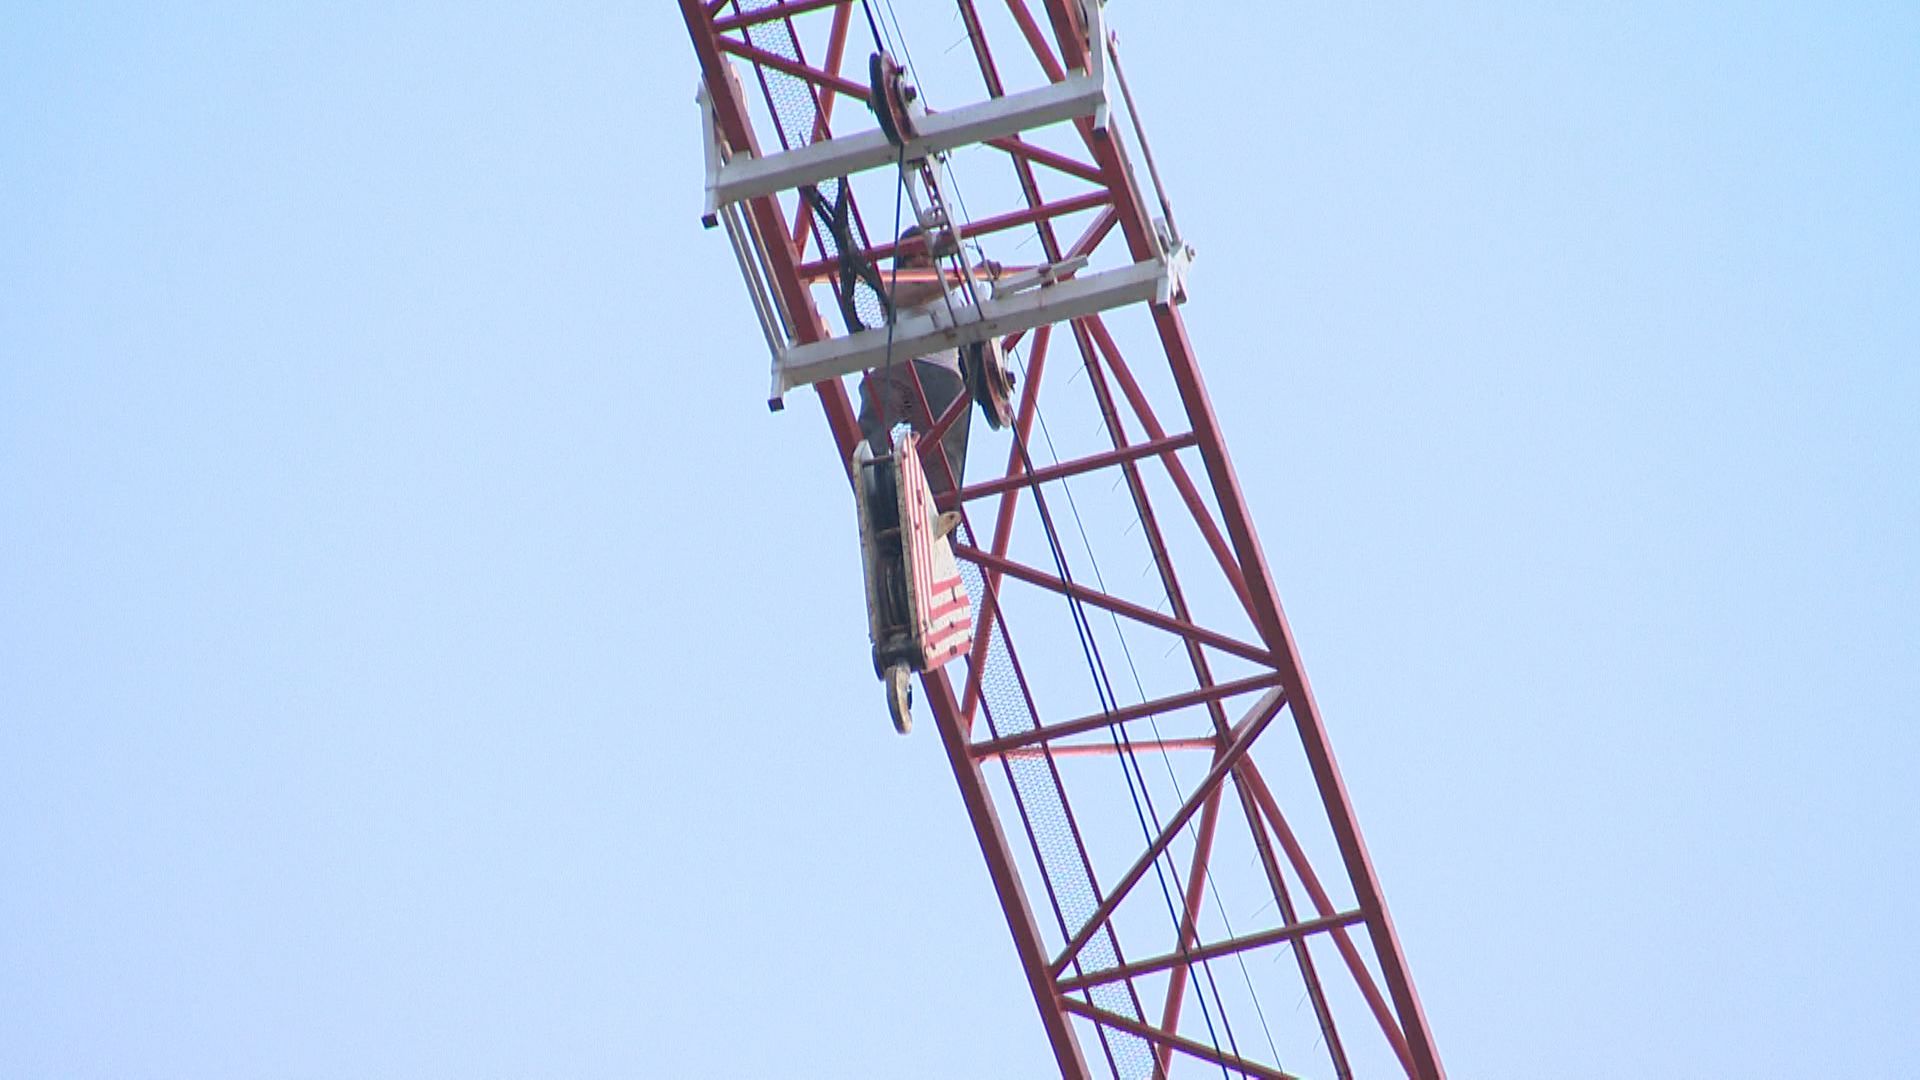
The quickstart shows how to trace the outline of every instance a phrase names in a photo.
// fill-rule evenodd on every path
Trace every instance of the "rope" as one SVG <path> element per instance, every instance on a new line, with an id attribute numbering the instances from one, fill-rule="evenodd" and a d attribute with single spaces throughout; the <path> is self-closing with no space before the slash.
<path id="1" fill-rule="evenodd" d="M 893 347 L 898 311 L 894 298 L 897 288 L 900 253 L 902 202 L 906 181 L 904 166 L 905 147 L 901 147 L 897 163 L 898 173 L 893 234 L 894 251 L 886 293 L 882 298 L 887 318 L 887 338 L 882 368 L 891 368 L 893 361 Z M 881 431 L 888 434 L 888 443 L 890 448 L 892 424 L 888 415 L 888 395 L 881 393 L 876 385 L 875 390 L 880 399 L 877 408 Z"/>
<path id="2" fill-rule="evenodd" d="M 882 42 L 880 28 L 876 21 L 870 0 L 862 0 L 862 7 L 867 19 L 876 50 L 886 49 Z"/>
<path id="3" fill-rule="evenodd" d="M 1271 1053 L 1277 1064 L 1280 1057 L 1258 996 L 1246 967 L 1244 955 L 1237 953 L 1235 955 Z M 1105 592 L 1104 579 L 1099 567 L 1070 489 L 1063 481 L 1064 489 L 1098 586 Z M 1117 639 L 1141 700 L 1146 700 L 1146 693 L 1117 615 L 1109 612 Z M 1203 871 L 1208 891 L 1221 918 L 1229 938 L 1234 936 L 1232 924 L 1209 867 Z M 1171 758 L 1163 745 L 1159 751 L 1170 782 L 1181 801 L 1185 801 L 1185 794 L 1171 763 Z M 1203 961 L 1202 965 L 1217 1002 L 1221 1001 L 1218 987 L 1209 962 Z M 1050 431 L 1041 418 L 1041 429 L 1050 453 L 1058 462 L 1058 453 L 1051 440 Z M 1164 743 L 1164 737 L 1158 727 L 1156 715 L 1150 713 L 1147 719 L 1157 742 Z M 1190 822 L 1186 829 L 1189 838 L 1194 836 L 1194 827 Z M 1136 508 L 1136 523 L 1144 527 L 1144 522 L 1138 517 Z M 1222 1001 L 1220 1005 L 1224 1018 L 1225 1008 Z M 1139 763 L 1135 759 L 1134 768 L 1139 769 Z M 1234 1041 L 1229 1027 L 1229 1041 Z M 1149 794 L 1148 804 L 1151 810 L 1151 798 Z M 1130 738 L 1127 745 L 1131 752 Z M 1144 776 L 1141 782 L 1145 786 Z"/>
<path id="4" fill-rule="evenodd" d="M 1121 758 L 1122 768 L 1143 834 L 1149 843 L 1160 829 L 1160 820 L 1145 779 L 1144 771 L 1123 725 L 1114 725 L 1111 729 L 1116 751 Z M 1083 603 L 1069 596 L 1069 606 L 1085 661 L 1093 678 L 1103 714 L 1110 715 L 1117 706 L 1117 698 Z M 1036 486 L 1035 497 L 1052 556 L 1063 580 L 1069 583 L 1073 581 L 1056 528 L 1042 491 Z M 946 185 L 953 193 L 957 220 L 949 213 L 948 226 L 953 229 L 957 238 L 963 225 L 970 224 L 971 219 L 961 187 L 950 163 L 943 156 L 939 163 L 939 171 L 945 173 Z M 1185 894 L 1178 867 L 1170 863 L 1165 869 L 1157 858 L 1153 866 L 1177 936 L 1181 922 L 1179 910 L 1168 887 L 1167 874 L 1171 871 L 1174 889 Z M 1228 1044 L 1238 1055 L 1237 1038 L 1233 1032 L 1219 988 L 1209 962 L 1201 961 L 1201 968 L 1214 998 L 1214 1007 L 1218 1009 Z M 1069 487 L 1064 484 L 1069 504 L 1069 510 L 1092 563 L 1096 579 L 1105 588 L 1084 525 Z M 890 0 L 885 0 L 888 15 L 899 38 L 907 69 L 917 86 L 920 80 L 910 52 L 906 49 L 904 35 L 900 31 L 897 13 Z M 1204 992 L 1197 995 L 1214 1050 L 1220 1050 L 1219 1040 Z M 923 162 L 922 166 L 928 184 L 930 197 L 945 202 L 931 165 Z M 1123 634 L 1119 636 L 1122 648 L 1136 685 L 1144 701 L 1144 691 Z M 1029 448 L 1016 430 L 1014 434 L 1016 445 L 1029 472 L 1034 468 Z M 976 306 L 980 303 L 975 284 L 967 274 L 961 285 Z M 1036 404 L 1036 412 L 1049 448 L 1053 450 L 1050 434 Z M 1225 911 L 1208 873 L 1210 891 L 1224 918 Z M 896 252 L 899 232 L 899 187 L 896 191 Z M 870 0 L 862 0 L 871 20 L 872 14 Z M 891 357 L 891 323 L 889 329 L 889 362 Z M 1117 616 L 1112 616 L 1117 635 L 1119 631 Z M 900 182 L 904 186 L 906 177 L 902 166 Z M 1263 1031 L 1267 1027 L 1263 1011 L 1261 1017 Z M 1190 824 L 1186 830 L 1190 837 L 1194 832 Z M 916 371 L 914 381 L 917 389 L 918 380 Z M 1272 1045 L 1271 1035 L 1268 1031 L 1268 1042 Z M 1170 759 L 1166 764 L 1171 775 Z M 1247 983 L 1252 994 L 1250 976 Z M 1240 959 L 1244 975 L 1244 959 Z M 902 148 L 901 163 L 905 159 Z M 1159 737 L 1156 721 L 1155 734 Z"/>
<path id="5" fill-rule="evenodd" d="M 1139 759 L 1124 725 L 1113 725 L 1110 730 L 1141 828 L 1149 843 L 1159 830 L 1160 820 Z M 1068 596 L 1071 615 L 1104 714 L 1112 714 L 1118 700 L 1083 602 Z M 902 148 L 896 162 L 897 175 L 894 223 L 894 257 L 883 302 L 888 319 L 888 336 L 883 367 L 891 367 L 898 312 L 893 300 L 898 280 L 903 198 L 908 181 Z M 892 22 L 892 34 L 887 33 L 870 0 L 861 2 L 876 49 L 886 50 L 897 40 L 901 56 L 916 85 L 921 81 L 891 0 L 885 0 L 887 20 Z M 1035 498 L 1049 546 L 1062 580 L 1072 585 L 1073 580 L 1050 508 L 1039 486 L 1035 487 Z M 1166 877 L 1171 872 L 1174 890 L 1184 891 L 1179 868 L 1170 862 L 1164 869 L 1158 859 L 1154 860 L 1155 873 L 1177 936 L 1181 919 Z M 1210 962 L 1200 962 L 1230 1047 L 1238 1054 L 1237 1042 Z M 960 225 L 970 223 L 971 216 L 950 162 L 942 156 L 938 171 L 944 173 L 947 188 L 953 192 L 960 220 L 948 222 L 958 235 Z M 1105 591 L 1104 580 L 1069 485 L 1063 483 L 1072 516 L 1100 588 Z M 1117 615 L 1109 614 L 1137 691 L 1144 701 L 1144 688 Z M 1268 1043 L 1278 1061 L 1278 1053 L 1243 957 L 1237 958 Z M 1196 994 L 1214 1050 L 1221 1046 L 1205 993 Z M 1204 871 L 1208 890 L 1231 936 L 1231 924 L 1210 870 Z M 876 408 L 882 430 L 892 429 L 889 396 L 883 394 Z M 1035 469 L 1027 442 L 1015 431 L 1016 446 L 1029 473 Z M 1181 789 L 1164 746 L 1160 752 L 1176 794 Z M 933 420 L 917 371 L 911 371 L 913 387 Z M 932 166 L 925 167 L 931 197 L 941 199 Z M 1036 402 L 1036 414 L 1049 449 L 1059 458 Z M 970 275 L 961 285 L 977 305 L 979 299 Z M 1161 740 L 1156 718 L 1148 717 L 1157 740 Z M 954 463 L 947 462 L 950 476 L 955 474 Z M 1191 838 L 1195 831 L 1190 823 L 1186 830 Z M 1046 240 L 1036 222 L 1036 233 Z"/>
<path id="6" fill-rule="evenodd" d="M 1135 750 L 1123 724 L 1112 724 L 1109 729 L 1145 839 L 1150 844 L 1161 829 L 1160 821 Z M 1117 699 L 1086 615 L 1083 602 L 1069 595 L 1069 601 L 1082 642 L 1083 654 L 1095 679 L 1096 691 L 1100 698 L 1102 714 L 1110 716 L 1117 703 Z M 1174 880 L 1174 889 L 1185 895 L 1177 865 L 1172 865 L 1170 853 L 1162 853 L 1170 862 L 1164 870 L 1160 858 L 1156 858 L 1153 864 L 1176 936 L 1180 931 L 1181 918 L 1165 879 L 1170 872 Z M 1055 561 L 1063 580 L 1071 585 L 1073 581 L 1052 523 L 1052 518 L 1040 489 L 1035 487 L 1035 498 Z M 1237 1042 L 1209 961 L 1199 962 L 1215 1000 L 1229 1046 L 1238 1057 Z M 1063 482 L 1071 514 L 1087 548 L 1097 582 L 1101 577 L 1069 486 Z M 1209 1034 L 1209 1038 L 1216 1052 L 1221 1049 L 1205 993 L 1196 994 Z M 1035 469 L 1026 444 L 1015 431 L 1015 436 L 1023 461 L 1030 474 Z M 1036 404 L 1035 412 L 1050 451 L 1058 459 L 1046 424 Z M 1131 667 L 1131 657 L 1123 636 L 1120 643 Z M 1135 669 L 1134 676 L 1138 686 L 1138 673 Z"/>

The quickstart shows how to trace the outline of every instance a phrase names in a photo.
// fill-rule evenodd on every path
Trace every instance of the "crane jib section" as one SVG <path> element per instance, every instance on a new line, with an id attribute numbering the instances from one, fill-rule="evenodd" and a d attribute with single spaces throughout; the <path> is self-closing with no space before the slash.
<path id="1" fill-rule="evenodd" d="M 804 386 L 816 391 L 841 463 L 897 421 L 912 424 L 921 454 L 948 454 L 973 420 L 968 394 L 885 415 L 874 373 L 959 355 L 1006 357 L 1012 393 L 940 471 L 939 510 L 959 516 L 951 542 L 971 605 L 971 648 L 920 681 L 1057 1066 L 1064 1077 L 1445 1075 L 1181 316 L 1192 252 L 1178 232 L 1098 0 L 957 0 L 966 44 L 915 68 L 909 25 L 883 0 L 680 0 L 700 69 L 707 223 L 731 245 L 770 356 L 769 404 Z"/>

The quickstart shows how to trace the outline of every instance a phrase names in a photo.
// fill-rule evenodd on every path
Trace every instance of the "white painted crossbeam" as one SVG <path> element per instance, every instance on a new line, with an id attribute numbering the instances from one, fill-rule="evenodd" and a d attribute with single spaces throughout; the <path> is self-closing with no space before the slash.
<path id="1" fill-rule="evenodd" d="M 915 119 L 918 134 L 905 145 L 905 160 L 911 162 L 945 150 L 984 142 L 1103 111 L 1107 99 L 1102 79 L 1089 75 L 1075 75 L 1057 83 L 941 113 L 928 114 Z M 896 164 L 901 153 L 878 128 L 756 158 L 741 155 L 719 166 L 710 183 L 710 206 L 719 206 Z"/>
<path id="2" fill-rule="evenodd" d="M 1167 302 L 1175 291 L 1178 265 L 1162 260 L 1151 260 L 1081 276 L 1003 298 L 982 300 L 980 307 L 959 309 L 958 323 L 944 311 L 905 314 L 893 327 L 891 336 L 886 328 L 864 330 L 846 336 L 798 345 L 784 351 L 776 362 L 774 397 L 794 388 L 878 367 L 890 359 L 898 361 L 1141 302 Z"/>

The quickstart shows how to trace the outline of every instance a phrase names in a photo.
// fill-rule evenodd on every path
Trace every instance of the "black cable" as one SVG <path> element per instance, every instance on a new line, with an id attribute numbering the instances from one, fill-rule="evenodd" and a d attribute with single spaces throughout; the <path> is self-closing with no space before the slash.
<path id="1" fill-rule="evenodd" d="M 882 42 L 880 29 L 875 17 L 870 0 L 862 0 L 862 8 L 869 23 L 870 30 L 876 51 L 884 51 L 886 47 Z"/>
<path id="2" fill-rule="evenodd" d="M 1236 960 L 1241 970 L 1264 1035 L 1277 1064 L 1280 1056 L 1257 993 L 1254 987 L 1243 955 L 1236 954 Z M 1090 539 L 1086 533 L 1083 520 L 1079 514 L 1069 486 L 1063 483 L 1076 526 L 1079 531 L 1098 585 L 1105 592 L 1104 579 L 1092 550 Z M 1138 694 L 1143 702 L 1147 696 L 1117 616 L 1109 613 L 1125 659 L 1134 680 Z M 1210 893 L 1213 898 L 1229 937 L 1233 936 L 1231 921 L 1210 869 L 1202 870 Z M 1201 965 L 1224 1018 L 1226 1009 L 1209 961 L 1202 961 Z M 1160 752 L 1170 781 L 1178 795 L 1184 800 L 1184 794 L 1164 746 Z M 1049 429 L 1036 410 L 1036 418 L 1040 420 L 1042 434 L 1047 443 L 1049 451 L 1058 462 L 1058 453 L 1052 442 Z M 1165 741 L 1158 727 L 1156 717 L 1150 713 L 1147 719 L 1157 741 Z M 1234 1046 L 1237 1054 L 1237 1040 L 1227 1022 L 1229 1043 Z M 1152 800 L 1149 792 L 1148 809 L 1153 812 Z M 1190 822 L 1187 828 L 1190 837 L 1194 830 Z M 1136 758 L 1133 765 L 1137 771 L 1140 767 Z M 1132 752 L 1130 737 L 1127 748 Z M 1143 775 L 1141 782 L 1144 788 L 1145 782 Z M 1153 813 L 1157 823 L 1157 812 Z M 1176 870 L 1176 884 L 1179 884 Z"/>
<path id="3" fill-rule="evenodd" d="M 1103 715 L 1111 716 L 1117 703 L 1082 601 L 1069 594 L 1067 599 L 1085 659 L 1093 676 Z M 1120 724 L 1111 724 L 1109 730 L 1122 765 L 1137 818 L 1147 842 L 1151 844 L 1159 830 L 1157 812 L 1153 813 L 1154 824 L 1150 826 L 1147 818 L 1152 798 L 1147 794 L 1147 807 L 1143 807 L 1142 798 L 1145 781 L 1129 739 Z M 1063 582 L 1070 586 L 1074 584 L 1042 488 L 1036 484 L 1034 491 L 1035 501 L 1055 564 Z M 1167 882 L 1167 875 L 1170 871 L 1178 884 L 1178 867 L 1164 868 L 1159 857 L 1152 860 L 1156 877 L 1177 937 L 1181 919 Z M 1211 1043 L 1216 1053 L 1221 1052 L 1219 1038 L 1203 993 L 1195 996 L 1200 1005 Z M 1016 428 L 1014 435 L 1015 445 L 1029 474 L 1035 471 L 1029 448 Z M 1214 996 L 1236 1057 L 1238 1052 L 1218 989 L 1214 983 Z M 1202 965 L 1212 983 L 1210 968 L 1203 960 Z M 1231 1076 L 1223 1066 L 1223 1076 Z M 1139 777 L 1139 788 L 1135 783 L 1136 773 Z M 1072 504 L 1070 489 L 1067 497 Z"/>
<path id="4" fill-rule="evenodd" d="M 882 369 L 892 367 L 892 350 L 898 311 L 894 298 L 897 288 L 900 253 L 902 202 L 906 179 L 904 169 L 904 146 L 899 153 L 894 222 L 894 252 L 889 270 L 890 275 L 885 296 L 881 297 L 887 320 L 887 337 Z M 889 448 L 891 448 L 891 425 L 888 415 L 888 402 L 886 393 L 876 386 L 874 391 L 881 397 L 877 409 L 882 432 L 886 434 Z"/>
<path id="5" fill-rule="evenodd" d="M 1115 724 L 1110 727 L 1117 754 L 1122 758 L 1122 766 L 1139 821 L 1150 844 L 1159 829 L 1159 820 L 1143 770 L 1124 726 Z M 1110 677 L 1107 672 L 1083 604 L 1069 595 L 1069 606 L 1082 647 L 1083 655 L 1095 680 L 1096 693 L 1100 700 L 1103 714 L 1110 715 L 1117 704 Z M 1035 486 L 1035 498 L 1051 551 L 1064 582 L 1073 583 L 1055 527 L 1040 488 Z M 1154 865 L 1157 878 L 1174 924 L 1176 937 L 1179 933 L 1180 917 L 1167 886 L 1166 875 L 1170 870 L 1173 876 L 1175 887 L 1184 893 L 1177 864 L 1164 869 L 1157 858 Z M 1201 961 L 1201 967 L 1220 1013 L 1230 1047 L 1238 1055 L 1237 1041 L 1228 1018 L 1224 1001 L 1209 962 Z M 1070 509 L 1094 568 L 1095 577 L 1104 592 L 1105 587 L 1085 531 L 1085 527 L 1069 489 L 1065 484 Z M 905 183 L 903 146 L 898 164 L 901 170 L 899 184 L 896 189 L 895 255 L 893 283 L 897 281 L 900 204 L 900 192 Z M 1242 956 L 1240 964 L 1269 1045 L 1278 1061 L 1278 1054 L 1257 995 L 1254 991 Z M 1118 618 L 1114 615 L 1113 620 L 1126 661 L 1144 701 L 1144 693 L 1137 670 L 1118 624 Z M 1206 995 L 1202 993 L 1196 995 L 1207 1023 L 1210 1039 L 1216 1052 L 1221 1050 L 1206 1001 Z M 963 196 L 949 165 L 948 180 L 953 182 L 954 194 L 963 222 L 970 218 Z M 881 33 L 874 17 L 871 0 L 861 0 L 870 25 L 870 30 L 878 45 Z M 1034 468 L 1028 447 L 1016 429 L 1014 434 L 1016 445 L 1029 472 Z M 1227 918 L 1224 904 L 1212 879 L 1211 873 L 1208 869 L 1205 873 L 1208 887 L 1223 918 Z M 906 49 L 903 33 L 900 37 L 900 48 L 908 70 L 917 85 L 919 77 L 911 55 Z M 886 0 L 888 16 L 892 19 L 895 33 L 900 34 L 898 17 L 890 0 Z M 893 321 L 890 317 L 887 362 L 891 364 Z M 1052 441 L 1043 419 L 1039 417 L 1036 405 L 1036 418 L 1040 419 L 1043 434 L 1052 450 Z M 1177 793 L 1179 786 L 1169 759 L 1166 763 L 1169 775 Z M 1150 719 L 1156 738 L 1160 737 L 1156 720 Z M 890 303 L 893 289 L 890 282 L 888 299 Z M 1152 826 L 1147 825 L 1149 816 L 1152 820 Z M 958 231 L 960 222 L 952 226 Z M 1193 828 L 1190 824 L 1188 830 L 1190 836 Z M 1164 747 L 1161 755 L 1166 759 Z"/>

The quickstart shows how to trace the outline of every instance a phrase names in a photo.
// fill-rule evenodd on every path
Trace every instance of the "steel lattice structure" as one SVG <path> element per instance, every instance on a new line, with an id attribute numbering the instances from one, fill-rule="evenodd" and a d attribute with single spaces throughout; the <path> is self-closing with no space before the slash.
<path id="1" fill-rule="evenodd" d="M 843 464 L 862 438 L 845 378 L 941 342 L 994 337 L 1024 361 L 1012 430 L 973 441 L 971 481 L 945 501 L 965 516 L 955 545 L 975 608 L 973 652 L 920 682 L 1063 1077 L 1126 1077 L 1218 1071 L 1255 1077 L 1445 1075 L 1180 314 L 1188 251 L 1171 217 L 1097 1 L 957 0 L 972 85 L 928 85 L 959 104 L 923 114 L 911 138 L 890 142 L 875 123 L 867 58 L 903 28 L 853 0 L 680 0 L 702 74 L 710 225 L 726 225 L 775 360 L 772 399 L 799 385 L 816 389 Z M 927 325 L 888 321 L 874 272 L 895 250 L 903 192 L 919 218 L 953 226 L 962 263 L 1021 253 L 1041 270 L 1027 288 L 969 302 Z M 964 398 L 934 428 L 971 421 Z"/>

